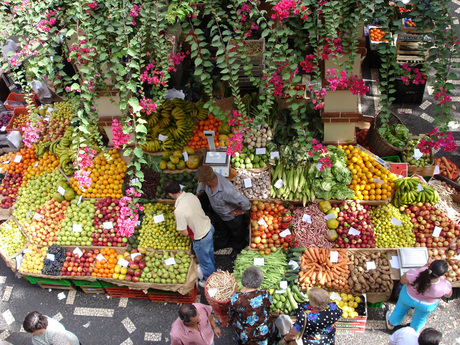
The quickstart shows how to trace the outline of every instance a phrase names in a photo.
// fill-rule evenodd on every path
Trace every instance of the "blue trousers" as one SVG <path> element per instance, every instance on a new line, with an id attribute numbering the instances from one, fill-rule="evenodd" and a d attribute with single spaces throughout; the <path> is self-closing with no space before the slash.
<path id="1" fill-rule="evenodd" d="M 202 269 L 205 281 L 211 274 L 215 272 L 214 246 L 213 241 L 213 236 L 215 229 L 211 224 L 211 229 L 205 237 L 198 241 L 193 241 L 193 248 L 197 257 L 198 262 Z"/>
<path id="2" fill-rule="evenodd" d="M 390 323 L 395 326 L 400 324 L 403 320 L 405 315 L 411 307 L 415 308 L 414 315 L 410 325 L 414 330 L 418 333 L 424 325 L 429 314 L 437 308 L 439 301 L 435 303 L 431 304 L 425 304 L 415 300 L 409 296 L 407 292 L 406 285 L 403 285 L 396 306 L 389 319 Z"/>

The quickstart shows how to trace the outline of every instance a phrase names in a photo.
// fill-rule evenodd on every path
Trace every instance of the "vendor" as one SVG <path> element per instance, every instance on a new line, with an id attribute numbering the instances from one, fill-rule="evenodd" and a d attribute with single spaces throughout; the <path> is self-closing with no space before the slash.
<path id="1" fill-rule="evenodd" d="M 199 184 L 197 190 L 197 197 L 205 192 L 209 199 L 212 208 L 222 221 L 222 225 L 217 228 L 219 235 L 219 248 L 225 248 L 229 246 L 233 249 L 230 255 L 232 259 L 236 258 L 239 252 L 248 245 L 248 220 L 245 211 L 249 210 L 251 205 L 250 201 L 244 196 L 238 192 L 229 180 L 217 173 L 210 166 L 204 165 L 199 167 L 196 174 Z"/>

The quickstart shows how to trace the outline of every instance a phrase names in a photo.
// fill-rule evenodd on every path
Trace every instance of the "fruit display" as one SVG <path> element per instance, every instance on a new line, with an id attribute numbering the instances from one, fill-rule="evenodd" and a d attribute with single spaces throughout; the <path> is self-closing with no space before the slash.
<path id="1" fill-rule="evenodd" d="M 44 266 L 44 260 L 49 247 L 45 246 L 41 247 L 34 245 L 29 245 L 27 249 L 24 251 L 23 260 L 18 272 L 28 275 L 29 273 L 34 274 L 41 274 L 42 270 Z"/>
<path id="2" fill-rule="evenodd" d="M 288 229 L 292 220 L 292 216 L 291 211 L 295 208 L 291 205 L 286 207 L 277 203 L 265 203 L 262 201 L 253 200 L 251 208 L 251 226 L 250 224 L 251 230 L 250 247 L 259 251 L 260 255 L 267 255 L 279 251 L 278 248 L 288 248 L 291 238 L 290 234 L 283 237 L 280 236 L 281 232 Z"/>
<path id="3" fill-rule="evenodd" d="M 43 156 L 34 164 L 28 167 L 24 174 L 22 186 L 25 186 L 28 180 L 33 176 L 37 177 L 41 175 L 46 172 L 50 174 L 53 170 L 57 170 L 59 166 L 59 157 L 55 155 L 48 152 L 45 152 Z"/>
<path id="4" fill-rule="evenodd" d="M 251 172 L 250 170 L 242 169 L 238 169 L 236 176 L 234 180 L 234 185 L 237 190 L 249 199 L 267 199 L 270 194 L 270 187 L 271 183 L 270 178 L 270 172 L 267 170 L 259 172 Z"/>
<path id="5" fill-rule="evenodd" d="M 70 203 L 70 205 L 67 209 L 67 214 L 61 225 L 61 230 L 58 235 L 56 244 L 60 245 L 64 245 L 68 246 L 72 245 L 81 246 L 91 246 L 93 243 L 91 236 L 95 231 L 95 227 L 93 225 L 93 220 L 95 213 L 95 200 L 85 200 L 78 203 L 78 199 L 73 199 Z"/>
<path id="6" fill-rule="evenodd" d="M 2 171 L 15 172 L 19 173 L 24 174 L 29 166 L 35 164 L 36 160 L 35 153 L 35 149 L 33 146 L 29 148 L 24 148 L 15 153 L 10 152 L 0 157 L 0 166 L 2 169 Z"/>
<path id="7" fill-rule="evenodd" d="M 94 263 L 98 254 L 99 250 L 92 250 L 80 249 L 79 252 L 76 248 L 73 252 L 68 249 L 65 253 L 65 260 L 62 265 L 61 276 L 92 276 L 94 269 Z"/>
<path id="8" fill-rule="evenodd" d="M 458 259 L 458 249 L 460 244 L 455 243 L 447 248 L 438 248 L 440 249 L 434 248 L 428 250 L 429 255 L 432 260 L 446 260 L 449 266 L 449 268 L 445 276 L 446 280 L 452 283 L 460 280 L 460 263 Z"/>
<path id="9" fill-rule="evenodd" d="M 13 111 L 4 111 L 0 113 L 0 128 L 4 128 L 5 126 L 5 130 L 2 131 L 5 132 L 6 128 L 6 127 L 9 123 L 13 115 Z"/>
<path id="10" fill-rule="evenodd" d="M 32 220 L 30 223 L 26 222 L 23 226 L 23 230 L 29 238 L 30 242 L 34 244 L 51 246 L 52 244 L 56 243 L 58 234 L 61 230 L 61 225 L 62 221 L 66 216 L 67 207 L 71 204 L 68 201 L 58 202 L 53 199 L 51 199 L 42 206 L 37 209 L 36 212 L 31 214 Z"/>
<path id="11" fill-rule="evenodd" d="M 244 140 L 243 142 L 248 148 L 250 150 L 257 148 L 265 148 L 268 142 L 270 142 L 273 138 L 273 133 L 271 129 L 266 125 L 262 125 L 261 127 L 256 130 L 255 130 L 253 134 L 247 135 L 246 135 Z"/>
<path id="12" fill-rule="evenodd" d="M 160 203 L 148 203 L 144 205 L 144 215 L 139 232 L 139 244 L 141 247 L 157 249 L 165 249 L 170 250 L 175 249 L 182 250 L 186 250 L 190 248 L 190 238 L 184 236 L 176 230 L 176 226 L 173 207 L 169 205 Z"/>
<path id="13" fill-rule="evenodd" d="M 22 128 L 25 127 L 30 120 L 29 111 L 25 108 L 18 108 L 19 112 L 13 115 L 13 116 L 9 124 L 12 129 L 20 130 L 22 134 Z"/>
<path id="14" fill-rule="evenodd" d="M 336 239 L 337 234 L 334 230 L 330 230 L 327 225 L 327 221 L 324 217 L 323 213 L 318 206 L 318 204 L 312 204 L 305 207 L 298 207 L 293 210 L 293 218 L 292 223 L 294 243 L 294 247 L 308 247 L 327 248 L 331 248 L 331 243 Z"/>
<path id="15" fill-rule="evenodd" d="M 92 239 L 92 246 L 101 246 L 116 247 L 127 246 L 127 239 L 121 236 L 118 232 L 118 220 L 120 216 L 120 208 L 118 199 L 110 197 L 106 197 L 95 202 L 95 209 L 93 219 L 93 224 L 95 231 L 90 235 Z"/>
<path id="16" fill-rule="evenodd" d="M 209 148 L 207 139 L 204 135 L 204 131 L 214 131 L 215 134 L 214 139 L 214 143 L 217 149 L 220 145 L 219 140 L 220 135 L 228 135 L 230 132 L 230 127 L 219 119 L 215 118 L 213 114 L 209 114 L 206 118 L 199 121 L 199 122 L 193 130 L 192 133 L 193 134 L 187 145 L 196 150 L 203 148 Z M 219 129 L 222 131 L 220 133 Z"/>
<path id="17" fill-rule="evenodd" d="M 336 226 L 337 238 L 335 241 L 335 246 L 339 248 L 375 248 L 374 228 L 369 211 L 370 207 L 369 205 L 357 203 L 353 201 L 345 201 L 337 205 L 334 205 L 330 211 L 327 212 L 333 216 L 330 216 L 328 227 L 330 228 Z M 330 225 L 335 222 L 334 226 Z"/>
<path id="18" fill-rule="evenodd" d="M 143 164 L 140 169 L 144 175 L 144 181 L 142 181 L 141 194 L 141 198 L 147 200 L 155 200 L 158 198 L 157 194 L 157 190 L 160 185 L 160 178 L 161 174 L 155 171 L 147 165 Z M 131 174 L 129 174 L 130 170 L 134 173 L 134 168 L 130 168 L 124 177 L 124 189 L 128 188 L 128 187 L 133 179 Z"/>
<path id="19" fill-rule="evenodd" d="M 435 158 L 435 165 L 439 165 L 439 174 L 451 180 L 456 180 L 458 177 L 458 167 L 455 163 L 448 159 L 444 157 L 439 157 L 441 158 Z"/>
<path id="20" fill-rule="evenodd" d="M 431 179 L 428 184 L 434 189 L 438 192 L 440 199 L 435 205 L 437 209 L 446 215 L 451 219 L 460 219 L 460 207 L 457 203 L 460 199 L 460 191 L 451 186 L 445 182 L 437 179 Z"/>
<path id="21" fill-rule="evenodd" d="M 26 244 L 27 240 L 26 238 L 13 218 L 9 218 L 7 221 L 3 222 L 0 226 L 0 245 L 1 249 L 5 252 L 7 256 L 11 257 L 22 249 Z"/>
<path id="22" fill-rule="evenodd" d="M 357 193 L 355 199 L 362 200 L 386 200 L 391 196 L 395 188 L 394 182 L 395 176 L 384 167 L 365 151 L 360 150 L 359 148 L 351 145 L 337 146 L 342 149 L 347 154 L 346 158 L 348 166 L 353 175 L 351 184 L 348 187 Z"/>
<path id="23" fill-rule="evenodd" d="M 147 251 L 144 257 L 145 266 L 142 270 L 139 281 L 160 284 L 185 284 L 191 261 L 190 257 L 184 250 L 171 252 L 163 250 L 164 251 Z"/>
<path id="24" fill-rule="evenodd" d="M 352 263 L 348 267 L 350 271 L 350 275 L 348 279 L 348 283 L 351 291 L 360 293 L 373 292 L 391 292 L 393 288 L 393 281 L 391 278 L 390 265 L 388 259 L 380 252 L 369 253 L 349 252 L 349 259 Z"/>
<path id="25" fill-rule="evenodd" d="M 44 129 L 41 135 L 43 142 L 54 141 L 59 139 L 63 137 L 75 114 L 76 109 L 70 101 L 65 102 L 58 102 L 53 104 L 52 106 L 48 105 L 42 105 L 38 110 L 40 116 L 44 116 L 45 114 L 49 114 L 49 119 L 44 127 Z M 44 108 L 44 111 L 41 111 L 41 108 Z"/>
<path id="26" fill-rule="evenodd" d="M 372 42 L 373 41 L 378 41 L 376 42 L 383 41 L 387 41 L 381 39 L 387 34 L 382 29 L 378 28 L 371 28 L 369 31 L 369 36 Z"/>
<path id="27" fill-rule="evenodd" d="M 281 293 L 281 290 L 276 291 L 272 289 L 274 293 L 271 293 L 273 301 L 272 305 L 270 307 L 271 313 L 278 311 L 284 314 L 289 315 L 294 315 L 299 303 L 307 301 L 306 296 L 299 289 L 297 285 L 287 286 L 284 293 Z"/>
<path id="28" fill-rule="evenodd" d="M 157 197 L 160 199 L 171 199 L 171 197 L 163 191 L 162 185 L 167 179 L 174 178 L 182 187 L 182 191 L 191 193 L 195 194 L 197 189 L 198 184 L 197 180 L 194 175 L 185 171 L 181 173 L 172 174 L 160 173 L 160 183 L 157 188 Z"/>
<path id="29" fill-rule="evenodd" d="M 147 120 L 147 143 L 141 147 L 147 151 L 151 152 L 173 150 L 181 150 L 189 141 L 195 126 L 193 118 L 199 116 L 199 111 L 193 102 L 176 98 L 174 99 L 165 101 L 153 112 L 144 119 Z"/>
<path id="30" fill-rule="evenodd" d="M 339 307 L 343 310 L 342 319 L 351 319 L 356 317 L 360 315 L 365 316 L 365 298 L 360 296 L 355 296 L 351 294 L 341 293 L 339 294 L 331 292 L 330 295 L 331 301 L 335 302 Z"/>
<path id="31" fill-rule="evenodd" d="M 127 167 L 125 162 L 121 158 L 116 148 L 108 151 L 109 159 L 103 153 L 94 158 L 92 166 L 83 170 L 90 171 L 91 183 L 90 187 L 83 191 L 79 187 L 77 180 L 73 177 L 70 179 L 70 183 L 73 189 L 80 195 L 86 198 L 106 198 L 104 197 L 120 198 L 123 196 L 122 191 L 123 181 Z"/>
<path id="32" fill-rule="evenodd" d="M 247 147 L 243 147 L 241 155 L 237 151 L 231 161 L 232 166 L 238 169 L 251 169 L 264 168 L 267 166 L 266 162 L 268 161 L 270 152 L 262 154 L 258 154 L 255 148 L 250 149 Z"/>
<path id="33" fill-rule="evenodd" d="M 402 153 L 403 161 L 408 163 L 411 165 L 418 167 L 424 167 L 433 164 L 433 158 L 431 154 L 422 153 L 417 149 L 420 139 L 414 139 L 409 141 L 406 148 Z M 419 153 L 421 155 L 416 155 Z"/>
<path id="34" fill-rule="evenodd" d="M 371 219 L 374 226 L 374 233 L 376 244 L 376 248 L 388 248 L 411 247 L 415 244 L 415 236 L 412 230 L 412 224 L 409 212 L 405 212 L 406 208 L 402 206 L 399 209 L 391 204 L 384 205 L 380 205 L 370 210 Z"/>
<path id="35" fill-rule="evenodd" d="M 407 177 L 405 178 L 398 179 L 395 181 L 397 188 L 393 200 L 393 204 L 398 207 L 400 206 L 417 204 L 419 202 L 428 202 L 434 205 L 439 201 L 439 194 L 429 185 L 423 182 L 417 177 Z"/>
<path id="36" fill-rule="evenodd" d="M 127 266 L 123 267 L 120 263 L 118 260 L 112 275 L 113 280 L 114 279 L 129 281 L 134 282 L 139 282 L 142 274 L 142 270 L 146 267 L 146 262 L 144 261 L 145 255 L 145 250 L 143 254 L 139 252 L 135 249 L 130 252 L 126 251 L 123 255 L 123 259 L 127 261 Z"/>
<path id="37" fill-rule="evenodd" d="M 183 150 L 185 151 L 178 150 L 171 152 L 165 152 L 162 157 L 162 159 L 159 164 L 160 169 L 165 170 L 182 170 L 186 168 L 193 169 L 197 169 L 200 164 L 200 158 L 195 154 L 195 150 L 188 146 Z"/>
<path id="38" fill-rule="evenodd" d="M 63 264 L 66 259 L 66 250 L 62 247 L 61 247 L 54 244 L 49 247 L 44 260 L 44 265 L 41 272 L 42 274 L 52 276 L 57 276 L 61 275 L 61 269 L 62 271 Z"/>
<path id="39" fill-rule="evenodd" d="M 416 22 L 414 21 L 410 18 L 405 18 L 403 19 L 404 25 L 405 27 L 409 27 L 412 28 L 416 27 Z"/>
<path id="40" fill-rule="evenodd" d="M 72 148 L 72 139 L 74 127 L 70 126 L 65 130 L 63 137 L 52 142 L 43 142 L 37 145 L 37 150 L 39 157 L 48 147 L 49 153 L 55 154 L 59 156 L 59 167 L 61 168 L 65 175 L 71 175 L 75 171 L 75 167 L 73 163 L 76 156 Z"/>
<path id="41" fill-rule="evenodd" d="M 0 186 L 0 192 L 3 197 L 0 203 L 0 207 L 4 209 L 8 209 L 12 207 L 15 203 L 18 195 L 18 191 L 22 184 L 23 180 L 23 175 L 19 173 L 13 172 L 7 174 L 3 179 Z"/>

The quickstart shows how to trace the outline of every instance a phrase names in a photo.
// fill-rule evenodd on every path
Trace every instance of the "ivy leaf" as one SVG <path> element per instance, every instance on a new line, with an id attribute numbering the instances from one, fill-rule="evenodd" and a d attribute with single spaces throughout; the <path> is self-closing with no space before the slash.
<path id="1" fill-rule="evenodd" d="M 142 124 L 138 124 L 136 127 L 136 132 L 141 133 L 147 133 L 147 129 L 146 126 L 145 126 Z"/>
<path id="2" fill-rule="evenodd" d="M 142 108 L 139 104 L 139 100 L 137 98 L 133 97 L 131 98 L 130 98 L 128 102 L 129 104 L 132 108 L 134 113 L 137 113 L 141 111 L 142 109 Z"/>
<path id="3" fill-rule="evenodd" d="M 197 57 L 195 60 L 195 65 L 201 65 L 203 61 L 200 57 Z"/>
<path id="4" fill-rule="evenodd" d="M 77 83 L 73 83 L 70 88 L 71 91 L 75 91 L 79 89 L 80 89 L 80 85 Z"/>
<path id="5" fill-rule="evenodd" d="M 134 152 L 133 150 L 135 156 L 139 158 L 142 158 L 143 156 L 143 152 L 141 147 L 137 146 L 134 150 Z"/>

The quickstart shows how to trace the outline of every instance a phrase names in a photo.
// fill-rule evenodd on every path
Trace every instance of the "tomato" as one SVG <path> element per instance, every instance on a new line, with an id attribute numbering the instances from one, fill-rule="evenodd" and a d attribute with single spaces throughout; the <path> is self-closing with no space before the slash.
<path id="1" fill-rule="evenodd" d="M 284 243 L 285 242 L 285 238 L 281 237 L 280 239 L 280 243 Z"/>
<path id="2" fill-rule="evenodd" d="M 281 242 L 280 239 L 278 239 L 274 241 L 275 245 L 276 246 L 280 246 Z"/>
<path id="3" fill-rule="evenodd" d="M 271 207 L 270 204 L 266 203 L 268 204 L 265 204 L 265 210 L 270 211 L 271 211 Z"/>
<path id="4" fill-rule="evenodd" d="M 268 248 L 265 249 L 265 254 L 268 255 L 271 253 L 271 250 Z"/>
<path id="5" fill-rule="evenodd" d="M 251 211 L 253 212 L 257 212 L 258 209 L 256 205 L 255 205 L 251 207 Z"/>
<path id="6" fill-rule="evenodd" d="M 263 203 L 261 201 L 257 206 L 259 210 L 264 210 L 265 207 Z"/>
<path id="7" fill-rule="evenodd" d="M 279 211 L 281 211 L 285 209 L 286 208 L 282 205 L 279 205 L 278 208 Z"/>
<path id="8" fill-rule="evenodd" d="M 284 248 L 286 248 L 290 245 L 289 244 L 288 242 L 284 242 L 283 245 Z"/>
<path id="9" fill-rule="evenodd" d="M 261 237 L 262 239 L 266 239 L 267 237 L 266 233 L 262 233 Z"/>
<path id="10" fill-rule="evenodd" d="M 269 211 L 266 210 L 264 211 L 263 212 L 264 215 L 269 215 Z"/>
<path id="11" fill-rule="evenodd" d="M 254 237 L 259 236 L 261 236 L 261 232 L 257 230 L 255 231 L 253 231 L 252 234 Z"/>
<path id="12" fill-rule="evenodd" d="M 251 242 L 250 247 L 254 249 L 257 248 L 257 244 L 256 243 L 252 243 Z"/>
<path id="13" fill-rule="evenodd" d="M 269 214 L 273 216 L 275 213 L 272 211 L 270 211 Z"/>
<path id="14" fill-rule="evenodd" d="M 273 240 L 278 240 L 279 239 L 279 235 L 275 233 L 275 234 L 272 235 Z"/>
<path id="15" fill-rule="evenodd" d="M 274 208 L 272 209 L 274 210 L 272 210 L 275 214 L 279 212 L 278 208 L 276 207 Z"/>
<path id="16" fill-rule="evenodd" d="M 266 228 L 265 227 L 264 225 L 259 225 L 258 228 L 258 230 L 263 232 Z"/>
<path id="17" fill-rule="evenodd" d="M 265 248 L 263 244 L 258 244 L 257 249 L 261 250 L 265 250 L 263 249 Z"/>
<path id="18" fill-rule="evenodd" d="M 273 225 L 269 225 L 268 228 L 269 231 L 273 231 L 274 229 Z"/>
<path id="19" fill-rule="evenodd" d="M 273 223 L 273 228 L 276 230 L 280 229 L 279 228 L 279 224 L 277 223 Z"/>
<path id="20" fill-rule="evenodd" d="M 264 250 L 260 250 L 259 253 L 259 255 L 264 255 L 264 253 L 265 255 Z"/>
<path id="21" fill-rule="evenodd" d="M 258 212 L 257 210 L 257 215 L 259 218 L 263 217 L 264 214 L 263 213 L 260 209 Z"/>
<path id="22" fill-rule="evenodd" d="M 281 205 L 279 203 L 275 203 L 275 207 L 277 208 Z"/>
<path id="23" fill-rule="evenodd" d="M 269 238 L 268 241 L 269 244 L 274 244 L 274 240 L 271 238 Z"/>

